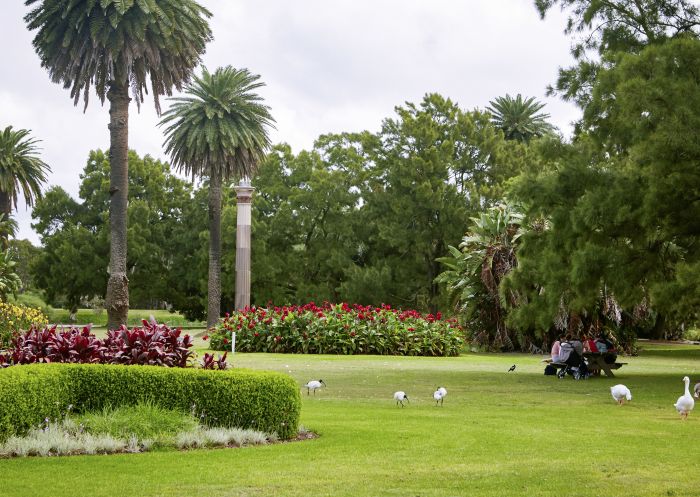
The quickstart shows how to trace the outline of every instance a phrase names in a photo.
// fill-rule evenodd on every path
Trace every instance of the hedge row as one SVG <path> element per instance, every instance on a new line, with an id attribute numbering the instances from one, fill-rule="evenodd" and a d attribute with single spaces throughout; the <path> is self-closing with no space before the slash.
<path id="1" fill-rule="evenodd" d="M 278 373 L 243 370 L 224 371 L 136 366 L 80 364 L 37 364 L 0 369 L 0 395 L 3 405 L 0 409 L 0 441 L 14 434 L 24 434 L 29 428 L 40 425 L 46 418 L 58 419 L 68 411 L 81 412 L 100 410 L 107 406 L 113 407 L 135 405 L 141 402 L 151 402 L 164 408 L 195 413 L 206 425 L 249 428 L 276 434 L 284 440 L 297 435 L 301 404 L 299 388 L 292 378 Z"/>
<path id="2" fill-rule="evenodd" d="M 444 319 L 440 313 L 424 315 L 414 310 L 394 309 L 387 305 L 377 307 L 343 303 L 339 304 L 324 303 L 319 306 L 312 302 L 303 306 L 255 307 L 226 315 L 210 332 L 210 347 L 215 350 L 227 350 L 231 348 L 232 333 L 236 331 L 236 350 L 243 352 L 262 352 L 320 354 L 364 354 L 422 356 L 457 356 L 463 344 L 464 332 L 454 319 Z"/>

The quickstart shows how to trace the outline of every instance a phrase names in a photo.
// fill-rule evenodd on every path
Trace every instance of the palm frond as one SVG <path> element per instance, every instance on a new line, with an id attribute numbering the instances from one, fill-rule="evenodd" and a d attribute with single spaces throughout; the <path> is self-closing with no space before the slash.
<path id="1" fill-rule="evenodd" d="M 37 156 L 39 148 L 37 146 L 39 140 L 30 137 L 30 130 L 19 129 L 15 130 L 9 126 L 0 132 L 0 191 L 8 195 L 12 204 L 17 209 L 18 194 L 22 194 L 28 207 L 32 206 L 35 199 L 41 197 L 41 185 L 47 180 L 47 174 L 50 170 L 49 166 Z"/>
<path id="2" fill-rule="evenodd" d="M 173 166 L 191 176 L 216 174 L 224 177 L 251 177 L 271 143 L 267 130 L 275 125 L 269 107 L 261 103 L 262 99 L 254 91 L 263 86 L 259 75 L 254 75 L 246 69 L 236 69 L 228 66 L 211 73 L 205 68 L 201 76 L 197 76 L 185 89 L 185 96 L 170 99 L 172 105 L 164 114 L 159 125 L 163 127 L 166 138 L 164 146 Z"/>
<path id="3" fill-rule="evenodd" d="M 24 17 L 29 30 L 37 30 L 32 44 L 53 81 L 68 89 L 76 105 L 82 98 L 87 108 L 90 89 L 94 88 L 103 104 L 110 86 L 113 82 L 131 88 L 131 96 L 139 106 L 150 86 L 157 110 L 160 114 L 159 95 L 172 95 L 172 88 L 180 90 L 190 78 L 212 36 L 208 23 L 211 12 L 193 0 L 26 0 L 25 5 L 35 7 Z"/>

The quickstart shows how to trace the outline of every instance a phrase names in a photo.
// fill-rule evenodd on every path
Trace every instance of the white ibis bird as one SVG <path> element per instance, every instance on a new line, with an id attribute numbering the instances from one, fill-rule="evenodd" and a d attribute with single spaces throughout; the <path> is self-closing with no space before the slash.
<path id="1" fill-rule="evenodd" d="M 632 400 L 632 396 L 630 391 L 625 385 L 620 384 L 610 387 L 611 394 L 613 398 L 617 401 L 619 405 L 623 404 L 625 400 L 630 401 Z"/>
<path id="2" fill-rule="evenodd" d="M 436 407 L 438 404 L 442 407 L 444 400 L 444 398 L 447 394 L 447 390 L 443 387 L 438 387 L 436 391 L 434 392 L 433 397 L 434 398 L 436 402 Z"/>
<path id="3" fill-rule="evenodd" d="M 316 390 L 326 386 L 325 382 L 321 379 L 317 380 L 312 380 L 308 382 L 308 383 L 303 386 L 307 388 L 307 395 L 309 395 L 310 391 L 313 391 L 315 396 L 315 394 Z"/>
<path id="4" fill-rule="evenodd" d="M 515 363 L 514 365 L 512 365 L 508 371 L 509 372 L 514 372 L 516 368 L 516 367 Z"/>
<path id="5" fill-rule="evenodd" d="M 690 393 L 689 388 L 690 379 L 687 376 L 682 379 L 685 385 L 684 391 L 684 395 L 678 398 L 678 399 L 674 406 L 680 414 L 682 419 L 686 420 L 688 416 L 689 412 L 693 410 L 695 403 L 693 398 Z"/>
<path id="6" fill-rule="evenodd" d="M 405 392 L 401 391 L 398 391 L 394 393 L 394 398 L 396 401 L 397 407 L 400 403 L 401 407 L 405 407 L 404 405 L 404 401 L 410 402 Z"/>

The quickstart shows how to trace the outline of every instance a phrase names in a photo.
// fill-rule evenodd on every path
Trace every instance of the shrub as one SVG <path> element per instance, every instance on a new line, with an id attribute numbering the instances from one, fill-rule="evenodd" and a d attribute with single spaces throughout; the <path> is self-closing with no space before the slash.
<path id="1" fill-rule="evenodd" d="M 166 325 L 152 324 L 143 320 L 143 326 L 130 330 L 123 326 L 119 329 L 108 331 L 106 339 L 100 340 L 91 333 L 90 327 L 62 329 L 58 330 L 56 326 L 30 330 L 16 337 L 11 350 L 0 358 L 0 367 L 12 364 L 53 363 L 89 363 L 162 366 L 171 367 L 187 367 L 193 356 L 191 351 L 192 341 L 189 335 L 182 337 L 180 329 L 170 329 Z"/>
<path id="2" fill-rule="evenodd" d="M 186 413 L 194 411 L 202 423 L 211 426 L 249 428 L 271 433 L 275 432 L 282 440 L 296 436 L 299 419 L 301 402 L 298 386 L 292 378 L 278 373 L 241 370 L 216 371 L 163 367 L 81 364 L 35 364 L 0 370 L 0 396 L 3 400 L 3 407 L 0 411 L 0 441 L 16 434 L 23 434 L 48 419 L 58 419 L 64 416 L 69 407 L 76 413 L 99 411 L 107 407 L 131 406 L 146 403 Z"/>
<path id="3" fill-rule="evenodd" d="M 0 302 L 0 350 L 10 346 L 13 339 L 21 333 L 21 331 L 28 330 L 34 326 L 39 327 L 47 324 L 48 320 L 44 314 L 38 309 L 25 306 Z"/>
<path id="4" fill-rule="evenodd" d="M 180 432 L 191 432 L 199 429 L 200 425 L 192 414 L 169 410 L 150 402 L 146 403 L 140 403 L 135 406 L 106 407 L 99 411 L 89 412 L 69 419 L 73 423 L 89 433 L 96 435 L 109 435 L 116 438 L 123 439 L 135 438 L 139 440 L 150 440 L 159 445 L 165 445 L 169 438 Z"/>
<path id="5" fill-rule="evenodd" d="M 318 307 L 313 302 L 302 306 L 289 306 L 269 308 L 252 308 L 228 315 L 216 325 L 210 336 L 212 349 L 223 350 L 230 348 L 231 333 L 236 330 L 236 350 L 247 352 L 408 355 L 449 356 L 458 354 L 463 342 L 463 331 L 454 320 L 443 320 L 441 315 L 422 315 L 416 311 L 392 309 L 388 304 L 381 307 L 326 303 Z"/>
<path id="6" fill-rule="evenodd" d="M 205 353 L 202 361 L 200 365 L 204 369 L 208 369 L 215 370 L 213 369 L 223 370 L 227 369 L 227 361 L 226 359 L 227 355 L 227 351 L 223 356 L 219 355 L 217 360 L 213 354 Z"/>

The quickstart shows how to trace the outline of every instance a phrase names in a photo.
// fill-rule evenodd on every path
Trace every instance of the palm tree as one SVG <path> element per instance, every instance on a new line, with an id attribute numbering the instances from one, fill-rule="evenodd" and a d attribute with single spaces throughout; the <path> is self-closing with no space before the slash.
<path id="1" fill-rule="evenodd" d="M 18 195 L 22 194 L 28 207 L 33 206 L 34 200 L 41 197 L 41 184 L 46 181 L 46 175 L 50 170 L 49 166 L 36 155 L 38 150 L 37 146 L 38 140 L 29 137 L 30 131 L 22 129 L 15 130 L 9 126 L 0 133 L 0 215 L 9 220 L 13 207 L 17 209 Z"/>
<path id="2" fill-rule="evenodd" d="M 126 323 L 129 302 L 126 269 L 127 243 L 128 156 L 128 106 L 132 97 L 139 107 L 150 84 L 156 109 L 160 114 L 159 95 L 171 95 L 173 87 L 179 90 L 190 78 L 211 36 L 208 20 L 210 12 L 193 0 L 26 0 L 26 6 L 37 5 L 24 17 L 29 29 L 37 31 L 33 44 L 52 81 L 69 88 L 75 104 L 82 98 L 86 108 L 92 85 L 103 105 L 106 97 L 110 104 L 110 250 L 109 277 L 106 294 L 109 329 Z"/>
<path id="3" fill-rule="evenodd" d="M 171 157 L 172 165 L 187 174 L 209 177 L 209 214 L 210 232 L 207 324 L 212 327 L 220 317 L 221 285 L 220 277 L 221 269 L 221 191 L 222 179 L 235 178 L 251 178 L 270 143 L 267 130 L 274 122 L 268 107 L 261 103 L 262 98 L 253 91 L 265 84 L 259 81 L 260 76 L 251 74 L 247 69 L 238 70 L 228 66 L 211 73 L 204 69 L 201 78 L 197 77 L 185 90 L 186 96 L 172 99 L 174 103 L 164 115 L 160 125 L 165 127 L 165 150 Z"/>
<path id="4" fill-rule="evenodd" d="M 445 284 L 456 311 L 462 313 L 466 321 L 475 334 L 473 342 L 492 348 L 511 350 L 514 346 L 512 332 L 506 324 L 507 306 L 516 304 L 517 296 L 511 293 L 504 300 L 500 290 L 501 282 L 517 265 L 516 251 L 521 233 L 526 229 L 523 225 L 523 215 L 514 207 L 507 204 L 502 204 L 482 212 L 478 218 L 473 218 L 469 230 L 463 238 L 459 248 L 448 246 L 451 255 L 438 259 L 447 269 L 436 278 L 436 282 Z"/>
<path id="5" fill-rule="evenodd" d="M 546 121 L 551 117 L 546 113 L 537 113 L 546 105 L 536 101 L 534 97 L 525 99 L 519 94 L 514 98 L 509 95 L 501 97 L 489 102 L 490 106 L 485 109 L 492 114 L 492 123 L 497 127 L 503 130 L 506 139 L 528 142 L 532 137 L 539 137 L 554 131 L 554 127 Z"/>

